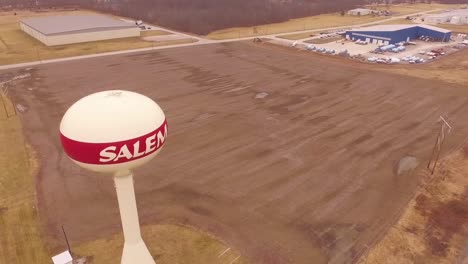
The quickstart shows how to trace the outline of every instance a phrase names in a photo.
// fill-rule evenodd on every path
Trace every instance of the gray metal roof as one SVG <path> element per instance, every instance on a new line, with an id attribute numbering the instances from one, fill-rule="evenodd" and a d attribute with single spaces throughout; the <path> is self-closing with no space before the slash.
<path id="1" fill-rule="evenodd" d="M 70 33 L 75 33 L 99 31 L 115 29 L 130 28 L 136 27 L 135 24 L 128 23 L 118 19 L 107 16 L 99 15 L 66 15 L 62 16 L 50 16 L 22 19 L 21 22 L 38 31 L 45 35 L 56 35 Z"/>

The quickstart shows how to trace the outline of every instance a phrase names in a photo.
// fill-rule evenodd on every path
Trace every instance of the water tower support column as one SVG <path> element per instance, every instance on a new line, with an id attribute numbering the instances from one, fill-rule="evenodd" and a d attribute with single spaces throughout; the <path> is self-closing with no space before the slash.
<path id="1" fill-rule="evenodd" d="M 163 147 L 168 134 L 166 118 L 161 108 L 150 98 L 137 93 L 121 90 L 110 90 L 96 93 L 86 96 L 74 103 L 65 113 L 60 124 L 60 139 L 63 148 L 68 157 L 79 166 L 88 170 L 101 173 L 106 173 L 113 176 L 117 195 L 124 236 L 124 243 L 121 264 L 156 264 L 141 236 L 133 179 L 132 170 L 147 163 L 157 155 Z"/>
<path id="2" fill-rule="evenodd" d="M 133 175 L 129 172 L 124 173 L 119 173 L 115 174 L 114 179 L 117 195 L 125 241 L 121 263 L 124 264 L 155 264 L 155 263 L 141 236 L 135 195 L 133 181 Z"/>

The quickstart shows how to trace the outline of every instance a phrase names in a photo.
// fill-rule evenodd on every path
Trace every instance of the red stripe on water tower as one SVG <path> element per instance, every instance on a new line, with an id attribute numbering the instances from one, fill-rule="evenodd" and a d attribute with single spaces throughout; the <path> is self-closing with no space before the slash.
<path id="1" fill-rule="evenodd" d="M 72 159 L 79 162 L 90 164 L 98 164 L 102 165 L 111 164 L 119 164 L 139 159 L 147 156 L 162 148 L 168 136 L 168 130 L 167 121 L 165 120 L 162 125 L 153 131 L 140 137 L 128 140 L 108 143 L 90 143 L 77 141 L 67 137 L 61 133 L 60 135 L 63 148 L 66 154 Z"/>

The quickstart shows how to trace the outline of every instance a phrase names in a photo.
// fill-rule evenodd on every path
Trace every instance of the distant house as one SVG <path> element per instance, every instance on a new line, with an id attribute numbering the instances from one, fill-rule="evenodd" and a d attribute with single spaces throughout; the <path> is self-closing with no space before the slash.
<path id="1" fill-rule="evenodd" d="M 353 9 L 348 11 L 348 15 L 359 16 L 370 15 L 372 12 L 372 10 L 363 8 L 355 8 L 357 9 Z"/>

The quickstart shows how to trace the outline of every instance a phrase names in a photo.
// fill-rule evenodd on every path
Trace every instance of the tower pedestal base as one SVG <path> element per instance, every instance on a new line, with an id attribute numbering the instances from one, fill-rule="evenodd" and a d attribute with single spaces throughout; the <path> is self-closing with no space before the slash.
<path id="1" fill-rule="evenodd" d="M 114 179 L 117 195 L 122 223 L 124 238 L 124 245 L 122 258 L 121 260 L 121 264 L 156 264 L 150 253 L 141 236 L 135 195 L 133 181 L 133 175 L 129 172 L 123 172 L 121 173 L 116 173 Z"/>
<path id="2" fill-rule="evenodd" d="M 141 240 L 141 242 L 131 244 L 129 243 L 125 243 L 124 246 L 122 257 L 121 264 L 154 264 L 156 263 L 153 259 L 143 240 Z"/>

